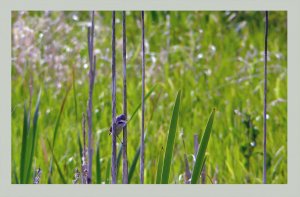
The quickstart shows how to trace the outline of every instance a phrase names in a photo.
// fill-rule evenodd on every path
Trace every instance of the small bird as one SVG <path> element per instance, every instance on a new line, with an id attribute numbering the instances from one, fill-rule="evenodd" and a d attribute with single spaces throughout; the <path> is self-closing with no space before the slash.
<path id="1" fill-rule="evenodd" d="M 122 131 L 123 127 L 125 127 L 127 123 L 127 120 L 125 115 L 124 114 L 120 114 L 122 115 L 117 116 L 115 122 L 116 120 L 115 126 L 116 124 L 115 128 L 116 136 L 118 136 Z M 112 133 L 112 125 L 110 128 L 110 131 L 109 135 L 113 134 Z"/>

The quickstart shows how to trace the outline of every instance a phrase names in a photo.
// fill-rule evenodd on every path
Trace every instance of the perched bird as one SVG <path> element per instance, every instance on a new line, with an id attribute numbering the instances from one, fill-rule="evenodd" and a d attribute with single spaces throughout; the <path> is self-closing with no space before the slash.
<path id="1" fill-rule="evenodd" d="M 116 136 L 118 136 L 122 131 L 123 127 L 125 127 L 127 123 L 127 120 L 125 115 L 124 114 L 120 114 L 122 115 L 117 116 L 115 122 L 116 120 L 115 124 L 115 128 Z M 110 127 L 110 131 L 109 135 L 113 134 L 112 133 L 112 126 Z"/>

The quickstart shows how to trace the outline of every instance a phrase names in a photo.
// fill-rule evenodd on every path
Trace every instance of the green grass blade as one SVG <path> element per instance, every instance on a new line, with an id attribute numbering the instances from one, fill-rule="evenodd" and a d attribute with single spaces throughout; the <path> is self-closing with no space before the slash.
<path id="1" fill-rule="evenodd" d="M 111 164 L 111 159 L 108 159 L 106 171 L 106 174 L 105 183 L 108 184 L 111 182 L 109 181 L 110 179 Z"/>
<path id="2" fill-rule="evenodd" d="M 29 160 L 28 172 L 31 172 L 32 163 L 34 155 L 35 147 L 36 147 L 37 135 L 37 125 L 39 116 L 40 100 L 41 96 L 41 92 L 40 90 L 38 97 L 37 103 L 36 105 L 34 114 L 33 119 L 33 126 L 31 134 L 31 139 L 30 137 L 29 141 L 31 145 L 30 155 Z M 30 176 L 28 176 L 32 173 L 27 173 L 27 183 L 29 180 Z"/>
<path id="3" fill-rule="evenodd" d="M 64 108 L 66 101 L 70 88 L 69 86 L 68 88 L 65 95 L 61 105 L 60 111 L 57 119 L 56 121 L 53 137 L 52 148 L 52 152 L 54 151 L 54 147 L 57 134 L 60 123 L 61 116 L 64 109 Z"/>
<path id="4" fill-rule="evenodd" d="M 53 153 L 50 160 L 50 163 L 48 177 L 47 183 L 50 184 L 52 184 L 52 180 L 53 166 Z M 52 147 L 51 143 L 49 139 L 50 138 L 47 138 L 47 142 L 50 149 L 51 150 L 53 150 Z"/>
<path id="5" fill-rule="evenodd" d="M 162 168 L 164 151 L 163 147 L 162 147 L 160 152 L 158 164 L 157 169 L 156 180 L 156 184 L 160 184 L 161 182 L 161 178 Z"/>
<path id="6" fill-rule="evenodd" d="M 185 184 L 189 184 L 190 182 L 191 174 L 188 161 L 187 155 L 188 154 L 184 153 L 184 157 L 185 167 Z"/>
<path id="7" fill-rule="evenodd" d="M 206 162 L 207 156 L 205 156 L 202 167 L 200 171 L 201 173 L 203 170 L 204 166 Z"/>
<path id="8" fill-rule="evenodd" d="M 28 133 L 27 120 L 27 113 L 26 106 L 24 103 L 24 119 L 23 126 L 22 143 L 21 151 L 20 164 L 20 175 L 19 173 L 20 179 L 20 183 L 23 184 L 25 183 L 25 177 L 26 175 L 25 170 L 25 166 L 27 162 L 26 160 L 26 156 L 27 138 Z"/>
<path id="9" fill-rule="evenodd" d="M 96 178 L 97 184 L 101 184 L 102 181 L 101 176 L 101 164 L 100 157 L 101 159 L 100 154 L 100 136 L 99 136 L 96 149 Z"/>
<path id="10" fill-rule="evenodd" d="M 178 118 L 179 114 L 180 101 L 181 95 L 181 91 L 179 91 L 176 98 L 175 104 L 173 110 L 171 122 L 168 136 L 166 149 L 164 159 L 162 175 L 161 182 L 163 184 L 168 184 L 169 175 L 170 171 L 172 157 L 173 155 L 173 151 L 176 133 L 177 123 Z"/>
<path id="11" fill-rule="evenodd" d="M 15 183 L 15 184 L 19 184 L 19 179 L 17 174 L 15 161 L 13 161 L 13 175 Z"/>
<path id="12" fill-rule="evenodd" d="M 201 171 L 203 167 L 205 159 L 205 154 L 208 143 L 210 136 L 214 119 L 215 111 L 215 109 L 214 108 L 210 116 L 204 133 L 199 146 L 195 164 L 193 170 L 191 183 L 194 184 L 196 184 L 197 183 L 200 176 Z"/>
<path id="13" fill-rule="evenodd" d="M 117 178 L 119 174 L 120 163 L 122 154 L 122 144 L 120 144 L 119 153 L 118 151 L 117 160 Z"/>
<path id="14" fill-rule="evenodd" d="M 82 156 L 83 158 L 82 151 L 83 151 L 82 144 L 80 138 L 80 133 L 78 130 L 77 139 L 79 148 L 80 162 L 79 163 L 83 162 L 82 161 Z"/>
<path id="15" fill-rule="evenodd" d="M 65 179 L 61 169 L 55 157 L 53 155 L 53 159 L 59 174 L 60 178 L 63 183 L 63 184 L 67 184 L 67 181 Z"/>
<path id="16" fill-rule="evenodd" d="M 129 118 L 127 125 L 129 123 L 131 119 L 135 116 L 137 112 L 141 107 L 142 103 L 140 102 L 138 106 L 136 107 L 131 116 L 130 119 Z M 144 100 L 146 101 L 151 94 L 153 92 L 157 85 L 156 85 L 154 86 L 150 89 L 150 90 L 145 96 Z"/>
<path id="17" fill-rule="evenodd" d="M 53 158 L 51 158 L 50 163 L 48 177 L 47 184 L 52 184 L 52 180 L 51 176 L 53 171 Z"/>
<path id="18" fill-rule="evenodd" d="M 77 106 L 77 100 L 76 96 L 77 97 L 76 88 L 75 84 L 76 86 L 75 79 L 75 68 L 73 65 L 72 70 L 72 79 L 73 85 L 72 83 L 73 90 L 73 94 L 75 109 L 75 114 L 76 122 L 78 122 Z"/>
<path id="19" fill-rule="evenodd" d="M 33 125 L 32 132 L 30 132 L 28 138 L 29 136 L 29 141 L 28 145 L 29 145 L 27 150 L 29 154 L 27 170 L 26 181 L 26 183 L 29 183 L 32 171 L 32 165 L 34 154 L 35 149 L 36 145 L 37 131 L 37 125 L 39 114 L 40 99 L 41 91 L 39 91 L 39 93 L 36 106 L 34 115 L 33 120 Z"/>
<path id="20" fill-rule="evenodd" d="M 140 147 L 139 147 L 136 152 L 133 160 L 129 170 L 128 177 L 128 183 L 130 183 L 133 176 L 134 171 L 136 167 L 139 157 L 140 153 Z"/>
<path id="21" fill-rule="evenodd" d="M 59 166 L 54 156 L 54 147 L 57 134 L 60 123 L 61 116 L 64 110 L 64 108 L 70 89 L 70 87 L 69 86 L 66 92 L 65 96 L 60 107 L 60 110 L 57 118 L 56 121 L 53 135 L 52 146 L 51 145 L 48 140 L 50 149 L 52 150 L 52 156 L 51 161 L 53 157 L 53 159 L 55 163 L 59 174 L 61 179 L 65 184 L 67 183 L 63 176 Z M 53 167 L 49 174 L 48 178 L 48 182 L 50 180 L 51 182 L 52 171 L 53 173 Z"/>
<path id="22" fill-rule="evenodd" d="M 64 109 L 64 108 L 68 94 L 70 90 L 70 87 L 68 87 L 68 88 L 65 95 L 61 105 L 60 111 L 58 117 L 56 121 L 55 126 L 53 137 L 52 145 L 51 145 L 49 140 L 48 139 L 49 146 L 52 151 L 51 165 L 51 168 L 48 177 L 48 183 L 50 182 L 51 184 L 51 178 L 53 170 L 52 163 L 53 160 L 52 159 L 54 159 L 54 148 L 56 138 L 58 130 L 60 123 L 61 116 Z M 65 181 L 61 171 L 59 171 L 60 176 L 61 174 L 61 179 L 62 179 L 65 184 L 67 182 Z M 58 166 L 58 170 L 60 170 L 60 169 L 56 161 L 54 160 L 54 161 L 57 165 L 55 166 Z"/>
<path id="23" fill-rule="evenodd" d="M 184 156 L 185 170 L 184 183 L 186 184 L 190 184 L 191 174 L 188 160 L 186 151 L 185 142 L 183 134 L 181 135 L 184 149 Z"/>

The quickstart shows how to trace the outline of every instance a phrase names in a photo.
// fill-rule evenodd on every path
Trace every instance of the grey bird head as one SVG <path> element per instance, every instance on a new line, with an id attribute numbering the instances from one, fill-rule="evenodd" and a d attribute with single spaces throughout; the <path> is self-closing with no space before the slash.
<path id="1" fill-rule="evenodd" d="M 115 121 L 116 121 L 115 123 L 116 135 L 119 135 L 121 132 L 124 126 L 126 126 L 127 122 L 126 116 L 124 114 L 120 114 L 122 115 L 117 116 Z M 110 132 L 109 134 L 113 133 L 112 132 L 112 125 L 110 128 Z"/>

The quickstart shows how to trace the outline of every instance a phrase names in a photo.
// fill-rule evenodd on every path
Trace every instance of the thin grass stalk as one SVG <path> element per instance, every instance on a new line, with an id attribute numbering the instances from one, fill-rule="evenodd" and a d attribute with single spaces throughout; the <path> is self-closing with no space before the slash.
<path id="1" fill-rule="evenodd" d="M 102 163 L 101 165 L 102 162 L 100 160 L 101 156 L 100 155 L 100 139 L 101 139 L 100 135 L 99 135 L 97 143 L 96 154 L 96 173 L 97 179 L 96 177 L 97 183 L 97 184 L 101 184 L 102 180 L 101 175 L 101 167 Z"/>
<path id="2" fill-rule="evenodd" d="M 189 165 L 186 151 L 185 143 L 183 133 L 182 135 L 182 139 L 184 150 L 184 156 L 185 166 L 185 170 L 184 183 L 186 184 L 190 184 L 191 178 L 191 174 Z"/>
<path id="3" fill-rule="evenodd" d="M 159 157 L 157 169 L 156 180 L 156 184 L 160 184 L 161 182 L 161 178 L 163 163 L 163 161 L 164 157 L 163 159 L 164 153 L 163 155 L 164 151 L 164 149 L 162 146 L 161 149 Z"/>
<path id="4" fill-rule="evenodd" d="M 75 70 L 75 66 L 73 66 L 72 69 L 72 80 L 73 86 L 72 84 L 73 90 L 74 105 L 75 107 L 75 119 L 77 123 L 78 121 L 77 107 L 77 103 L 76 94 L 77 96 L 76 89 L 76 85 L 75 81 L 76 75 Z"/>
<path id="5" fill-rule="evenodd" d="M 268 11 L 266 11 L 265 14 L 265 41 L 264 60 L 264 130 L 263 149 L 264 156 L 263 169 L 263 182 L 265 185 L 267 181 L 266 174 L 267 168 L 266 164 L 267 160 L 267 152 L 266 148 L 267 138 L 266 140 L 267 134 L 266 116 L 267 114 L 267 56 L 268 56 L 267 52 L 268 48 L 267 49 L 268 41 Z"/>
<path id="6" fill-rule="evenodd" d="M 112 151 L 111 168 L 112 184 L 116 184 L 117 182 L 116 170 L 117 170 L 116 150 L 116 133 L 115 129 L 116 109 L 116 73 L 115 54 L 115 11 L 113 11 L 112 14 L 112 118 L 113 122 L 112 127 Z"/>
<path id="7" fill-rule="evenodd" d="M 71 88 L 72 87 L 68 86 L 65 95 L 61 104 L 60 110 L 58 116 L 56 120 L 54 131 L 52 142 L 52 143 L 50 142 L 48 138 L 47 139 L 48 144 L 50 148 L 52 155 L 50 161 L 49 171 L 48 176 L 48 184 L 51 184 L 52 182 L 52 178 L 51 178 L 53 171 L 53 165 L 54 149 L 56 140 L 56 136 L 57 136 L 60 124 L 60 119 L 61 121 L 62 114 L 64 110 L 64 106 L 65 106 L 68 95 Z"/>
<path id="8" fill-rule="evenodd" d="M 127 120 L 127 92 L 126 73 L 126 12 L 124 11 L 122 12 L 123 26 L 123 113 Z M 122 151 L 123 155 L 123 174 L 122 183 L 124 184 L 128 184 L 128 168 L 127 149 L 127 125 L 125 125 L 123 129 L 123 147 Z"/>
<path id="9" fill-rule="evenodd" d="M 54 131 L 52 144 L 51 151 L 52 149 L 52 154 L 54 154 L 54 150 L 56 139 L 58 132 L 59 127 L 61 118 L 62 117 L 62 113 L 63 113 L 67 98 L 71 87 L 69 86 L 68 86 L 64 97 L 62 102 L 58 116 L 56 120 Z"/>
<path id="10" fill-rule="evenodd" d="M 82 184 L 87 184 L 87 176 L 86 176 L 88 171 L 87 166 L 86 149 L 86 120 L 84 113 L 82 115 L 82 124 L 83 140 L 83 144 L 82 161 L 82 177 L 81 175 L 82 180 Z"/>
<path id="11" fill-rule="evenodd" d="M 92 157 L 93 153 L 92 144 L 92 100 L 94 83 L 95 73 L 96 58 L 95 58 L 93 50 L 94 50 L 94 11 L 92 11 L 91 14 L 91 27 L 88 27 L 88 43 L 89 61 L 90 65 L 89 74 L 89 91 L 88 106 L 87 110 L 88 130 L 88 173 L 87 182 L 91 184 L 92 176 Z"/>
<path id="12" fill-rule="evenodd" d="M 144 182 L 144 154 L 145 150 L 144 137 L 144 121 L 145 105 L 144 100 L 145 94 L 144 96 L 145 88 L 145 54 L 144 35 L 144 11 L 141 12 L 142 31 L 142 122 L 141 141 L 141 145 L 140 164 L 140 183 L 143 184 Z"/>
<path id="13" fill-rule="evenodd" d="M 76 94 L 77 96 L 76 89 L 75 77 L 76 78 L 75 68 L 76 70 L 75 65 L 73 65 L 72 70 L 72 79 L 73 95 L 74 102 L 75 112 L 75 122 L 78 122 L 78 116 L 77 107 L 77 103 Z M 77 130 L 77 139 L 79 147 L 80 161 L 81 163 L 82 155 L 82 146 L 80 138 L 80 130 Z"/>
<path id="14" fill-rule="evenodd" d="M 60 178 L 63 183 L 63 184 L 67 184 L 67 180 L 64 178 L 67 176 L 64 175 L 62 169 L 61 171 L 61 167 L 60 167 L 58 162 L 55 156 L 53 154 L 53 160 L 56 166 L 58 173 L 58 174 Z"/>
<path id="15" fill-rule="evenodd" d="M 109 184 L 110 182 L 110 177 L 109 179 L 110 175 L 111 162 L 110 158 L 107 162 L 106 175 L 105 180 L 105 184 Z"/>
<path id="16" fill-rule="evenodd" d="M 49 170 L 47 171 L 49 171 L 47 180 L 47 184 L 52 184 L 52 180 L 53 166 L 53 155 L 50 160 Z M 49 140 L 48 139 L 48 144 L 50 144 Z"/>
<path id="17" fill-rule="evenodd" d="M 79 148 L 79 154 L 80 158 L 79 159 L 80 161 L 78 162 L 82 163 L 83 153 L 82 155 L 83 151 L 81 140 L 81 134 L 78 130 L 77 137 L 77 141 Z"/>

